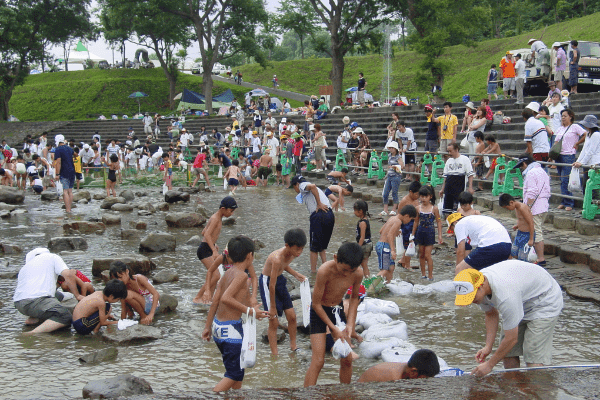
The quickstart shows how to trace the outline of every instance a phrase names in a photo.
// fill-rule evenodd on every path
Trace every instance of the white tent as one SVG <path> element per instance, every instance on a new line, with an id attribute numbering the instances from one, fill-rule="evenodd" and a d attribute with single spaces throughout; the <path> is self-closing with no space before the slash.
<path id="1" fill-rule="evenodd" d="M 106 58 L 101 57 L 94 54 L 90 52 L 76 51 L 72 51 L 69 53 L 68 64 L 75 64 L 79 63 L 81 64 L 85 63 L 88 59 L 95 63 L 102 61 L 106 61 Z"/>

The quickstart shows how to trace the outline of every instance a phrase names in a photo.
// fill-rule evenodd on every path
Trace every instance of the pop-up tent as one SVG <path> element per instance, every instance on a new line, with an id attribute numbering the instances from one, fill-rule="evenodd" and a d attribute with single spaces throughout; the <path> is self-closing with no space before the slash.
<path id="1" fill-rule="evenodd" d="M 71 64 L 84 64 L 87 60 L 91 60 L 92 62 L 97 63 L 101 61 L 106 61 L 106 58 L 101 57 L 96 55 L 92 53 L 83 45 L 81 41 L 79 41 L 75 49 L 69 52 L 68 63 Z"/>
<path id="2" fill-rule="evenodd" d="M 205 103 L 205 97 L 200 94 L 184 88 L 183 94 L 182 92 L 181 100 L 178 106 L 177 111 L 184 109 L 200 110 L 204 110 L 206 108 Z M 218 109 L 222 107 L 229 107 L 231 102 L 234 98 L 233 93 L 228 89 L 227 91 L 218 95 L 213 97 L 213 104 L 212 102 L 213 109 Z"/>

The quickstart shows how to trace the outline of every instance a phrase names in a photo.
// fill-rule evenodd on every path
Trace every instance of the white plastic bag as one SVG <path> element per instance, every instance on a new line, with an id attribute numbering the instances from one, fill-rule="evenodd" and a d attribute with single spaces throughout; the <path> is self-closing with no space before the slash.
<path id="1" fill-rule="evenodd" d="M 56 189 L 59 196 L 63 195 L 63 186 L 59 179 L 57 180 L 55 184 L 56 185 Z"/>
<path id="2" fill-rule="evenodd" d="M 465 149 L 468 148 L 468 133 L 462 140 L 460 143 L 460 147 Z"/>
<path id="3" fill-rule="evenodd" d="M 243 333 L 242 346 L 240 356 L 240 369 L 251 368 L 256 364 L 256 321 L 255 310 L 252 308 L 247 308 L 246 320 L 243 325 Z"/>
<path id="4" fill-rule="evenodd" d="M 527 261 L 531 263 L 533 263 L 537 262 L 538 258 L 537 254 L 534 248 L 535 247 L 530 247 L 530 246 L 526 244 L 523 249 L 523 253 L 526 254 L 527 254 Z"/>
<path id="5" fill-rule="evenodd" d="M 572 192 L 581 192 L 582 190 L 581 186 L 580 173 L 580 169 L 578 168 L 572 168 L 570 173 L 568 186 L 568 190 Z"/>
<path id="6" fill-rule="evenodd" d="M 304 327 L 308 327 L 310 323 L 310 315 L 312 299 L 310 288 L 309 280 L 307 279 L 301 283 L 300 288 L 300 292 L 302 305 L 303 321 Z"/>
<path id="7" fill-rule="evenodd" d="M 396 246 L 396 261 L 400 263 L 400 261 L 404 255 L 405 250 L 404 248 L 402 235 L 398 235 L 395 240 Z"/>
<path id="8" fill-rule="evenodd" d="M 438 209 L 440 211 L 440 215 L 442 211 L 444 206 L 444 196 L 441 196 L 437 205 Z"/>
<path id="9" fill-rule="evenodd" d="M 333 356 L 336 360 L 341 358 L 345 358 L 350 354 L 352 350 L 349 344 L 340 338 L 335 343 L 331 351 Z"/>
<path id="10" fill-rule="evenodd" d="M 490 168 L 491 164 L 491 162 L 489 156 L 484 156 L 483 159 L 484 163 L 486 168 Z"/>
<path id="11" fill-rule="evenodd" d="M 164 183 L 162 188 L 163 192 L 163 196 L 164 195 L 168 192 L 168 185 L 167 187 L 166 183 Z"/>
<path id="12" fill-rule="evenodd" d="M 219 178 L 223 178 L 223 167 L 221 166 L 219 166 L 218 174 L 217 177 Z"/>
<path id="13" fill-rule="evenodd" d="M 223 189 L 226 190 L 227 190 L 228 183 L 227 179 L 224 179 L 223 182 Z"/>
<path id="14" fill-rule="evenodd" d="M 408 257 L 412 257 L 416 256 L 416 247 L 414 241 L 411 241 L 409 244 L 408 248 L 406 250 L 405 255 Z"/>

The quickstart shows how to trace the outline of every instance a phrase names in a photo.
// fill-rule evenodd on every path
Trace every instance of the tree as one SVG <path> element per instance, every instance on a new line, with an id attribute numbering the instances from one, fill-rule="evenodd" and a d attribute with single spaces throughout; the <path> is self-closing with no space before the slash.
<path id="1" fill-rule="evenodd" d="M 320 0 L 309 0 L 318 17 L 325 26 L 330 35 L 330 41 L 327 47 L 323 42 L 316 47 L 325 50 L 332 60 L 332 68 L 330 75 L 333 87 L 333 92 L 330 103 L 336 105 L 341 103 L 342 82 L 345 64 L 344 57 L 348 51 L 352 50 L 354 46 L 373 35 L 376 28 L 388 20 L 383 15 L 383 4 L 375 0 L 329 0 L 328 6 Z"/>
<path id="2" fill-rule="evenodd" d="M 304 51 L 305 47 L 304 41 L 316 28 L 318 21 L 314 10 L 311 4 L 305 1 L 297 0 L 290 0 L 283 3 L 278 9 L 278 14 L 275 21 L 278 26 L 280 31 L 287 32 L 292 31 L 298 36 L 300 43 L 301 58 L 304 59 L 305 57 Z"/>
<path id="3" fill-rule="evenodd" d="M 212 112 L 212 90 L 213 86 L 212 73 L 214 64 L 240 54 L 245 54 L 254 57 L 256 61 L 265 67 L 266 59 L 262 50 L 256 40 L 256 25 L 265 23 L 268 17 L 261 0 L 157 0 L 158 8 L 162 11 L 179 17 L 191 24 L 195 31 L 201 54 L 203 83 L 202 91 L 206 102 L 205 106 L 208 113 Z M 151 0 L 141 0 L 139 4 L 147 4 Z"/>
<path id="4" fill-rule="evenodd" d="M 51 43 L 62 43 L 88 25 L 90 17 L 88 10 L 90 0 L 0 0 L 0 120 L 7 120 L 9 116 L 9 104 L 14 87 L 22 84 L 29 71 L 28 65 L 36 60 L 40 60 L 44 57 L 46 40 Z"/>

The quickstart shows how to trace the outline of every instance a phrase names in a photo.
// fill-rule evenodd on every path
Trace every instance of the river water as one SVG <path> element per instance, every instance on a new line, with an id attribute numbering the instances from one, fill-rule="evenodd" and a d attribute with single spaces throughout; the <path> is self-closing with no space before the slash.
<path id="1" fill-rule="evenodd" d="M 148 380 L 159 398 L 213 397 L 209 391 L 223 376 L 224 370 L 219 352 L 215 345 L 199 340 L 207 312 L 192 304 L 191 300 L 204 281 L 204 269 L 196 257 L 196 248 L 184 245 L 188 238 L 200 233 L 201 229 L 168 229 L 164 221 L 164 213 L 158 212 L 150 217 L 139 217 L 134 213 L 122 213 L 122 227 L 128 228 L 130 221 L 148 221 L 148 231 L 167 231 L 177 236 L 177 250 L 171 253 L 147 254 L 160 269 L 173 268 L 179 273 L 179 282 L 157 285 L 158 290 L 174 295 L 180 300 L 177 312 L 156 317 L 154 325 L 163 331 L 163 339 L 143 344 L 120 346 L 117 360 L 94 365 L 82 365 L 77 361 L 80 356 L 108 346 L 99 336 L 81 336 L 65 330 L 47 335 L 23 336 L 25 318 L 14 309 L 12 301 L 16 280 L 0 279 L 0 300 L 3 304 L 0 316 L 0 347 L 4 348 L 0 363 L 1 398 L 79 398 L 84 385 L 91 380 L 129 373 Z M 595 396 L 587 388 L 598 376 L 598 370 L 515 373 L 489 376 L 482 387 L 471 377 L 436 379 L 398 385 L 353 385 L 343 388 L 331 386 L 305 391 L 300 390 L 310 359 L 309 337 L 299 335 L 298 344 L 305 351 L 298 355 L 289 353 L 289 340 L 279 345 L 280 355 L 272 358 L 267 344 L 259 343 L 257 365 L 246 372 L 244 383 L 244 398 L 439 398 L 442 393 L 453 393 L 449 398 L 589 398 Z M 419 348 L 431 348 L 452 367 L 470 370 L 475 366 L 474 354 L 484 345 L 484 315 L 477 306 L 455 307 L 453 294 L 434 294 L 383 297 L 399 304 L 402 320 L 408 324 L 409 341 Z M 308 214 L 306 208 L 295 201 L 295 191 L 271 187 L 242 189 L 237 197 L 240 208 L 235 211 L 236 225 L 224 227 L 218 245 L 222 249 L 229 238 L 242 233 L 267 245 L 256 253 L 255 267 L 259 275 L 268 253 L 283 246 L 283 233 L 291 227 L 301 227 L 308 233 Z M 28 211 L 0 222 L 2 241 L 22 246 L 23 253 L 0 258 L 0 272 L 17 270 L 22 266 L 25 254 L 34 247 L 45 246 L 52 237 L 62 236 L 63 213 L 58 202 L 44 203 L 29 193 L 23 208 Z M 591 364 L 600 362 L 598 307 L 591 303 L 575 300 L 564 294 L 565 306 L 555 332 L 553 364 Z M 121 241 L 119 227 L 108 227 L 104 235 L 86 235 L 89 248 L 86 252 L 60 254 L 70 267 L 79 269 L 91 278 L 92 257 L 109 257 L 138 251 L 139 240 Z M 351 211 L 336 213 L 336 224 L 329 250 L 328 259 L 344 240 L 353 240 L 357 219 Z M 434 277 L 438 280 L 453 278 L 453 256 L 450 249 L 441 248 L 434 256 Z M 190 204 L 170 206 L 172 211 L 192 211 L 199 202 L 214 212 L 224 194 L 219 192 L 192 196 Z M 339 364 L 328 356 L 318 384 L 338 384 Z M 93 201 L 74 210 L 72 219 L 101 218 L 100 201 Z M 306 276 L 310 276 L 308 247 L 292 266 Z M 354 380 L 378 361 L 360 358 L 354 364 Z M 395 277 L 421 284 L 419 272 L 397 271 Z M 150 195 L 143 200 L 160 201 L 158 189 L 144 189 Z M 374 240 L 382 223 L 374 218 L 371 223 Z M 377 267 L 377 258 L 374 252 L 369 262 L 372 273 Z M 528 393 L 538 392 L 539 387 L 547 387 L 547 392 L 538 396 L 528 397 Z M 258 326 L 259 334 L 267 324 L 262 320 Z M 503 396 L 510 392 L 516 396 Z"/>

